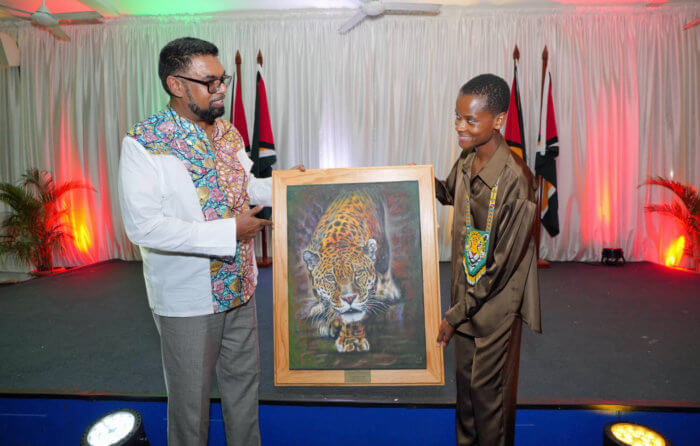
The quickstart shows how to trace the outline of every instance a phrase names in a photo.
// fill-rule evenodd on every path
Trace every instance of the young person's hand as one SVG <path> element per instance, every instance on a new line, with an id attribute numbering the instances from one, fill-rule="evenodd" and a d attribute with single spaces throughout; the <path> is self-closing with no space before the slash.
<path id="1" fill-rule="evenodd" d="M 251 239 L 265 226 L 271 226 L 272 222 L 268 220 L 255 217 L 255 215 L 263 210 L 263 206 L 258 205 L 253 208 L 236 216 L 236 238 L 240 241 L 245 241 Z"/>
<path id="2" fill-rule="evenodd" d="M 305 166 L 303 164 L 299 164 L 299 165 L 294 166 L 289 170 L 299 170 L 301 172 L 305 172 L 306 170 Z"/>
<path id="3" fill-rule="evenodd" d="M 437 345 L 443 347 L 447 347 L 449 343 L 455 332 L 455 328 L 451 325 L 444 319 L 443 319 L 439 328 L 437 339 Z"/>

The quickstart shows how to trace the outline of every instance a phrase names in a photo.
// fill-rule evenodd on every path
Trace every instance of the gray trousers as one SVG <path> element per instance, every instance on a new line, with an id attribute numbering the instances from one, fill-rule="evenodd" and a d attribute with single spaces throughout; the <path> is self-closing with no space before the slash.
<path id="1" fill-rule="evenodd" d="M 227 442 L 228 446 L 256 446 L 260 444 L 258 416 L 259 358 L 255 303 L 253 297 L 247 304 L 223 313 L 193 317 L 167 317 L 154 314 L 154 319 L 160 336 L 163 367 L 168 398 L 167 416 L 168 446 L 206 446 L 208 438 L 211 383 L 215 369 L 220 394 Z"/>
<path id="2" fill-rule="evenodd" d="M 488 446 L 509 446 L 514 444 L 514 433 L 522 322 L 521 316 L 512 316 L 504 321 L 493 333 L 486 337 L 476 338 L 457 332 L 454 338 L 455 346 L 457 399 L 456 415 L 457 444 L 461 446 L 473 445 Z"/>

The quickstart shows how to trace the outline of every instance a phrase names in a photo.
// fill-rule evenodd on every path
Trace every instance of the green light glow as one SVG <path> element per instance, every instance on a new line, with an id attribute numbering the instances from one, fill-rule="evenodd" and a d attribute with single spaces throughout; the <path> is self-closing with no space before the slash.
<path id="1" fill-rule="evenodd" d="M 232 0 L 208 0 L 204 1 L 180 0 L 118 0 L 119 9 L 122 14 L 137 15 L 160 15 L 183 14 L 191 14 L 208 13 L 233 10 L 240 8 L 239 2 Z"/>

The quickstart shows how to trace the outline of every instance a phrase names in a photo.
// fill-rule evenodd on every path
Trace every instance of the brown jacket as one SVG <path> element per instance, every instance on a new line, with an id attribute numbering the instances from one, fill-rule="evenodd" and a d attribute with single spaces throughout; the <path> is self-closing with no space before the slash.
<path id="1" fill-rule="evenodd" d="M 474 178 L 470 179 L 471 168 L 475 153 L 472 149 L 464 150 L 445 181 L 436 180 L 436 197 L 443 205 L 453 205 L 451 308 L 446 312 L 445 319 L 460 332 L 477 337 L 489 336 L 509 315 L 520 314 L 525 322 L 536 332 L 541 332 L 541 327 L 537 262 L 533 230 L 536 213 L 535 193 L 536 187 L 532 173 L 522 159 L 513 153 L 501 137 L 500 144 L 492 156 Z M 490 191 L 500 177 L 485 273 L 473 287 L 467 283 L 463 263 L 466 228 L 466 193 L 470 190 L 472 226 L 484 231 L 486 224 Z"/>

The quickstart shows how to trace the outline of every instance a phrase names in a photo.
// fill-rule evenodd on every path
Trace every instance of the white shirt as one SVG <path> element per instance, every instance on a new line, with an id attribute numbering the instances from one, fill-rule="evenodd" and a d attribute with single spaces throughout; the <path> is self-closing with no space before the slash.
<path id="1" fill-rule="evenodd" d="M 205 221 L 192 179 L 183 163 L 174 155 L 149 153 L 136 139 L 127 136 L 123 139 L 119 171 L 119 196 L 124 225 L 129 239 L 140 248 L 143 261 L 143 269 L 149 304 L 153 312 L 162 316 L 196 316 L 214 313 L 212 297 L 209 256 L 234 256 L 236 248 L 236 222 L 234 218 Z M 248 190 L 251 204 L 271 205 L 272 191 L 271 178 L 257 179 L 250 172 L 252 162 L 243 149 L 236 152 L 239 160 L 249 175 Z"/>

